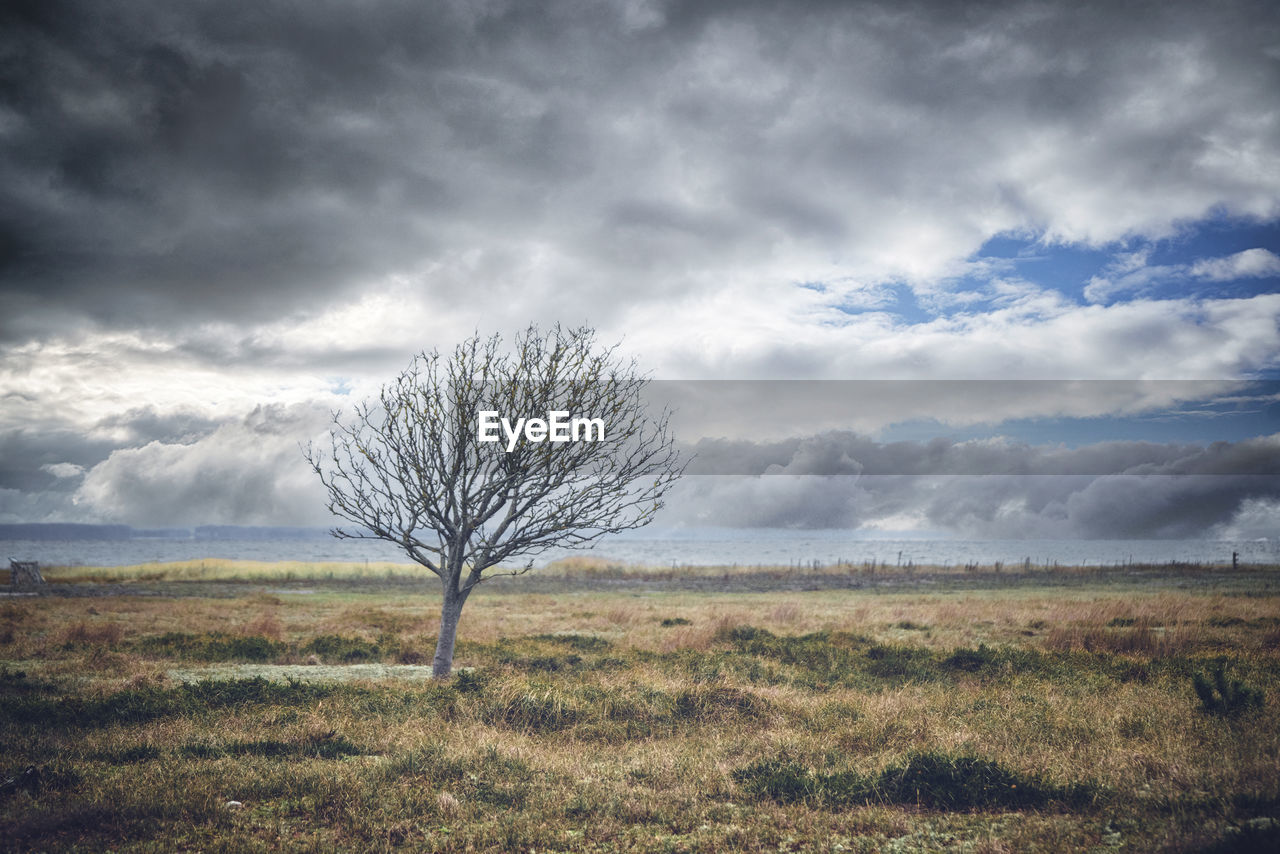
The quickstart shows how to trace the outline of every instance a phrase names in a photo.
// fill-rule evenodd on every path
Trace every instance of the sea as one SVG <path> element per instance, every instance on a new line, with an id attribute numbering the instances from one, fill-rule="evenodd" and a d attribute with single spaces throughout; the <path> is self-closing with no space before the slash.
<path id="1" fill-rule="evenodd" d="M 1243 565 L 1280 565 L 1280 540 L 965 540 L 942 537 L 908 538 L 828 530 L 761 529 L 672 529 L 626 533 L 601 540 L 591 550 L 549 550 L 532 558 L 537 567 L 565 557 L 586 554 L 609 562 L 656 567 L 722 566 L 823 566 L 836 564 L 897 566 L 918 565 L 959 566 L 975 564 L 1033 565 L 1115 566 L 1174 563 L 1230 565 L 1234 554 Z M 116 566 L 209 559 L 318 562 L 410 562 L 394 545 L 379 540 L 339 540 L 317 531 L 306 535 L 212 539 L 189 536 L 135 536 L 124 539 L 0 540 L 0 556 L 38 561 L 45 566 Z"/>

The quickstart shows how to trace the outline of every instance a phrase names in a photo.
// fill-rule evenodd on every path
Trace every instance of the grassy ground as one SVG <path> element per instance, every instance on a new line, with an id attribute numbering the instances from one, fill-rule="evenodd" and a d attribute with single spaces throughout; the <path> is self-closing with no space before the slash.
<path id="1" fill-rule="evenodd" d="M 424 678 L 434 645 L 439 595 L 371 574 L 363 584 L 327 584 L 323 573 L 295 567 L 291 588 L 268 571 L 254 582 L 147 589 L 141 574 L 108 595 L 13 598 L 0 605 L 0 778 L 18 778 L 0 794 L 0 850 L 418 850 L 1229 851 L 1274 850 L 1280 840 L 1280 599 L 1273 570 L 1224 577 L 1202 572 L 1082 574 L 1070 586 L 1031 577 L 1009 587 L 921 589 L 918 578 L 882 573 L 875 588 L 758 592 L 672 591 L 657 582 L 603 591 L 589 567 L 577 566 L 551 588 L 518 580 L 474 596 L 464 612 L 456 661 L 461 673 L 445 685 Z"/>

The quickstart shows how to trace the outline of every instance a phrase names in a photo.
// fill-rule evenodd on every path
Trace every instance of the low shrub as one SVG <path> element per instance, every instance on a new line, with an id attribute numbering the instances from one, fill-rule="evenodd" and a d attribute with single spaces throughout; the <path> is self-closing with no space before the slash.
<path id="1" fill-rule="evenodd" d="M 540 733 L 561 731 L 570 727 L 580 719 L 579 711 L 565 694 L 549 687 L 531 687 L 491 701 L 484 709 L 481 717 L 486 723 L 502 725 L 511 729 Z"/>
<path id="2" fill-rule="evenodd" d="M 808 768 L 794 761 L 774 759 L 762 759 L 751 765 L 734 771 L 732 777 L 747 794 L 759 798 L 768 798 L 784 804 L 830 801 L 825 785 L 825 775 L 816 774 Z"/>
<path id="3" fill-rule="evenodd" d="M 161 751 L 155 747 L 144 743 L 119 750 L 109 751 L 102 751 L 92 754 L 89 758 L 96 761 L 101 761 L 115 765 L 132 764 L 154 760 L 160 757 Z"/>
<path id="4" fill-rule="evenodd" d="M 675 697 L 674 713 L 678 719 L 689 721 L 723 720 L 736 718 L 745 719 L 761 719 L 770 712 L 771 707 L 768 701 L 744 690 L 725 686 L 713 687 L 700 687 L 679 692 Z"/>
<path id="5" fill-rule="evenodd" d="M 302 741 L 261 740 L 228 742 L 224 744 L 191 744 L 183 746 L 179 752 L 185 756 L 198 759 L 216 759 L 231 756 L 258 756 L 272 758 L 304 758 L 337 759 L 345 756 L 366 755 L 369 751 L 354 744 L 342 736 Z"/>
<path id="6" fill-rule="evenodd" d="M 141 638 L 135 646 L 142 653 L 158 657 L 169 657 L 187 660 L 214 662 L 230 661 L 259 662 L 273 661 L 288 652 L 289 648 L 287 644 L 259 635 L 232 635 L 220 632 L 212 632 L 201 635 L 177 632 L 171 632 L 160 635 Z"/>
<path id="7" fill-rule="evenodd" d="M 765 759 L 734 772 L 732 777 L 747 793 L 785 803 L 801 802 L 834 807 L 874 803 L 909 805 L 945 810 L 987 809 L 1041 807 L 1053 802 L 1079 807 L 1099 799 L 1099 789 L 1091 783 L 1057 787 L 1030 776 L 1018 774 L 994 762 L 971 756 L 952 756 L 936 753 L 918 753 L 910 755 L 905 764 L 887 768 L 875 777 L 867 777 L 851 771 L 817 772 L 793 761 Z"/>
<path id="8" fill-rule="evenodd" d="M 457 671 L 454 676 L 452 686 L 455 691 L 466 694 L 481 692 L 489 682 L 489 677 L 481 672 L 471 669 Z"/>
<path id="9" fill-rule="evenodd" d="M 356 663 L 381 659 L 383 651 L 378 643 L 358 638 L 331 634 L 314 638 L 301 648 L 301 653 L 317 655 L 326 662 L 343 663 Z"/>
<path id="10" fill-rule="evenodd" d="M 936 678 L 937 673 L 934 664 L 934 656 L 925 648 L 893 644 L 889 645 L 876 644 L 866 650 L 867 663 L 865 669 L 868 674 L 883 679 L 921 681 Z"/>
<path id="11" fill-rule="evenodd" d="M 984 644 L 980 644 L 977 649 L 967 648 L 957 648 L 941 663 L 946 669 L 970 672 L 977 672 L 995 667 L 998 661 L 998 655 Z"/>
<path id="12" fill-rule="evenodd" d="M 1263 701 L 1263 692 L 1236 679 L 1228 679 L 1222 666 L 1217 666 L 1210 679 L 1200 673 L 1195 673 L 1192 678 L 1193 689 L 1199 698 L 1202 710 L 1206 713 L 1220 716 L 1235 717 L 1249 711 L 1261 708 Z"/>
<path id="13" fill-rule="evenodd" d="M 533 639 L 548 642 L 580 652 L 590 653 L 601 652 L 609 649 L 612 645 L 607 639 L 592 635 L 566 634 L 540 634 L 533 636 Z"/>
<path id="14" fill-rule="evenodd" d="M 1280 820 L 1270 817 L 1259 817 L 1247 821 L 1240 825 L 1228 828 L 1218 840 L 1200 849 L 1200 854 L 1253 854 L 1257 852 L 1276 851 L 1280 850 Z"/>
<path id="15" fill-rule="evenodd" d="M 1097 787 L 1090 784 L 1073 784 L 1067 787 L 1056 787 L 1034 777 L 1019 774 L 991 761 L 971 756 L 952 756 L 936 753 L 918 753 L 910 756 L 905 765 L 888 768 L 876 779 L 875 788 L 880 798 L 890 803 L 913 804 L 946 810 L 981 808 L 1013 808 L 1038 807 L 1054 801 L 1073 806 L 1081 806 L 1097 799 Z"/>

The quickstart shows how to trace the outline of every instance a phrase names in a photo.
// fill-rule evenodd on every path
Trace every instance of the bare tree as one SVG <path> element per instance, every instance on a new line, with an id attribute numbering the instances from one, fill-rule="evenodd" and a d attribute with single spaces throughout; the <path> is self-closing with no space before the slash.
<path id="1" fill-rule="evenodd" d="M 663 505 L 663 496 L 682 471 L 665 412 L 649 417 L 641 396 L 648 379 L 611 347 L 597 347 L 591 328 L 539 330 L 532 326 L 516 337 L 512 351 L 503 351 L 500 336 L 469 338 L 447 358 L 435 350 L 416 356 L 410 366 L 382 389 L 378 401 L 359 404 L 349 420 L 335 412 L 328 448 L 306 447 L 306 458 L 327 489 L 329 511 L 357 526 L 332 530 L 339 538 L 373 538 L 393 542 L 443 581 L 443 601 L 433 674 L 442 679 L 451 673 L 458 620 L 468 596 L 486 577 L 521 574 L 533 568 L 533 558 L 551 548 L 584 547 L 604 535 L 648 524 Z M 599 419 L 598 429 L 554 441 L 546 422 L 569 418 Z M 497 441 L 481 441 L 483 412 L 486 420 L 508 419 Z M 520 419 L 542 419 L 518 434 L 508 427 Z"/>

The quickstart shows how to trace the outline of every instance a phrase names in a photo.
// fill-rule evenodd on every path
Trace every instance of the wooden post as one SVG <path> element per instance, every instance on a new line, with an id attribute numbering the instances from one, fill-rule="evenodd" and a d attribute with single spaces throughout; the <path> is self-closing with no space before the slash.
<path id="1" fill-rule="evenodd" d="M 21 561 L 10 559 L 10 587 L 36 586 L 45 584 L 37 561 Z"/>

